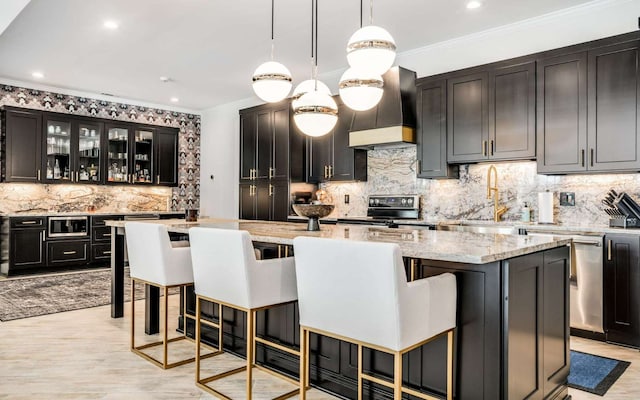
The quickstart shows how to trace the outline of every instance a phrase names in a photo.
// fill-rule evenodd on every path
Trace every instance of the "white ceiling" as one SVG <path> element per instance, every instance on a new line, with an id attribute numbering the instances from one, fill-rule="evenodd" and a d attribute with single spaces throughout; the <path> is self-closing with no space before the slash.
<path id="1" fill-rule="evenodd" d="M 250 78 L 255 68 L 270 57 L 270 0 L 105 0 L 97 1 L 75 0 L 32 0 L 0 36 L 0 78 L 29 82 L 72 90 L 111 94 L 119 97 L 198 110 L 253 96 Z M 485 0 L 482 8 L 470 11 L 465 8 L 466 0 L 375 0 L 374 5 L 374 23 L 385 28 L 394 36 L 399 53 L 447 40 L 549 13 L 588 2 L 583 0 Z M 296 84 L 310 76 L 310 0 L 275 0 L 276 59 L 290 68 Z M 319 0 L 319 73 L 347 68 L 345 49 L 349 37 L 359 26 L 360 1 L 355 0 Z M 117 20 L 121 27 L 113 32 L 105 29 L 102 22 L 108 19 Z M 45 79 L 35 80 L 30 74 L 37 69 L 45 74 Z M 160 83 L 159 76 L 172 77 L 171 83 Z M 170 103 L 169 99 L 175 96 L 181 100 L 176 104 Z M 365 16 L 370 2 L 365 1 Z"/>

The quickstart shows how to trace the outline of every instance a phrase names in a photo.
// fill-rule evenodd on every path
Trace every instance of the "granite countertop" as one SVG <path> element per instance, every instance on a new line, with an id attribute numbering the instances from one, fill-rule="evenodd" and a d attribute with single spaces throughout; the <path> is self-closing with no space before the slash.
<path id="1" fill-rule="evenodd" d="M 144 221 L 148 223 L 160 223 L 166 225 L 170 232 L 187 233 L 189 228 L 198 226 L 215 228 L 247 230 L 254 241 L 291 245 L 296 236 L 310 236 L 336 239 L 396 243 L 400 246 L 403 256 L 415 258 L 475 264 L 483 264 L 506 259 L 539 251 L 566 245 L 572 242 L 570 238 L 491 234 L 482 234 L 463 232 L 422 230 L 418 229 L 396 229 L 343 224 L 339 225 L 321 225 L 321 230 L 314 232 L 306 231 L 305 227 L 298 223 L 237 220 L 202 219 L 197 222 L 189 223 L 175 219 L 158 221 Z M 123 227 L 125 221 L 107 221 L 108 226 Z"/>
<path id="2" fill-rule="evenodd" d="M 22 212 L 0 213 L 0 216 L 5 217 L 18 217 L 41 216 L 63 216 L 70 215 L 68 216 L 85 215 L 137 215 L 156 214 L 163 215 L 180 213 L 184 213 L 184 211 L 125 211 L 127 212 L 111 211 L 107 212 L 97 211 L 92 212 L 88 211 L 70 211 L 66 212 L 44 211 L 29 211 L 27 212 Z"/>

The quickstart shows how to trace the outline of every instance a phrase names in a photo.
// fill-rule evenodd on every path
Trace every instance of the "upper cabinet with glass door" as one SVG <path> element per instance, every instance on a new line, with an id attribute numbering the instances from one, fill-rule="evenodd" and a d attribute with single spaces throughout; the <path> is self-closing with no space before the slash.
<path id="1" fill-rule="evenodd" d="M 98 184 L 103 182 L 102 176 L 101 149 L 102 123 L 92 121 L 88 119 L 67 117 L 53 114 L 45 114 L 45 151 L 46 157 L 43 161 L 43 168 L 45 172 L 43 181 L 49 183 L 89 183 Z"/>
<path id="2" fill-rule="evenodd" d="M 153 157 L 154 153 L 154 129 L 137 129 L 134 136 L 135 144 L 133 151 L 133 158 L 134 168 L 132 174 L 132 183 L 142 183 L 149 184 L 153 183 L 154 171 Z"/>
<path id="3" fill-rule="evenodd" d="M 130 144 L 129 137 L 132 130 L 130 126 L 126 125 L 107 125 L 106 129 L 108 138 L 107 155 L 107 182 L 116 183 L 127 183 L 130 181 L 129 170 L 129 162 Z"/>
<path id="4" fill-rule="evenodd" d="M 71 139 L 72 135 L 71 128 L 71 121 L 59 119 L 55 118 L 46 118 L 46 152 L 45 173 L 44 180 L 50 182 L 72 182 L 72 174 Z"/>

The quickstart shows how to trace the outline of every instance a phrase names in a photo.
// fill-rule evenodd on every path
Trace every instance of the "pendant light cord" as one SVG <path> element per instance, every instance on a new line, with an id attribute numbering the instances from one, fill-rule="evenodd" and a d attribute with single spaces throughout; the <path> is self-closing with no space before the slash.
<path id="1" fill-rule="evenodd" d="M 274 1 L 276 0 L 272 0 L 271 3 L 271 30 L 271 61 L 275 60 L 274 59 L 274 51 L 275 47 L 274 38 Z"/>
<path id="2" fill-rule="evenodd" d="M 315 3 L 314 10 L 315 8 L 315 51 L 314 62 L 315 60 L 314 78 L 315 82 L 314 83 L 314 88 L 316 92 L 317 90 L 317 83 L 318 61 L 318 0 L 313 0 Z"/>
<path id="3" fill-rule="evenodd" d="M 370 25 L 373 25 L 373 0 L 370 0 Z"/>
<path id="4" fill-rule="evenodd" d="M 364 27 L 363 26 L 363 0 L 360 0 L 360 28 Z"/>

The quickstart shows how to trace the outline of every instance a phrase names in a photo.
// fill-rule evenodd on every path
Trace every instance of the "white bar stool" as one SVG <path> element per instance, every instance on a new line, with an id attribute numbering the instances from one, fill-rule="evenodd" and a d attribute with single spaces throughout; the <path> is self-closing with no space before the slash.
<path id="1" fill-rule="evenodd" d="M 250 400 L 252 396 L 252 371 L 253 367 L 282 378 L 295 385 L 297 381 L 255 364 L 255 350 L 256 342 L 299 356 L 299 351 L 256 337 L 256 311 L 297 301 L 295 270 L 293 257 L 264 260 L 256 260 L 256 254 L 249 234 L 245 231 L 194 227 L 189 230 L 196 299 L 196 385 L 204 390 L 221 398 L 230 398 L 206 384 L 211 382 L 246 370 L 247 374 L 246 387 L 246 398 Z M 200 353 L 201 325 L 205 324 L 218 329 L 219 352 L 223 352 L 223 306 L 246 312 L 247 316 L 246 336 L 247 350 L 247 360 L 245 366 L 205 378 L 201 377 Z M 219 324 L 201 318 L 201 300 L 206 300 L 218 304 Z M 285 399 L 298 393 L 297 389 L 279 396 L 275 399 Z"/>
<path id="2" fill-rule="evenodd" d="M 194 361 L 193 357 L 168 364 L 168 344 L 187 337 L 183 335 L 168 340 L 168 292 L 170 288 L 186 286 L 193 284 L 193 275 L 191 265 L 191 254 L 188 246 L 172 247 L 166 227 L 160 224 L 137 222 L 126 222 L 125 227 L 125 234 L 129 261 L 131 281 L 131 351 L 165 370 Z M 136 282 L 152 285 L 163 290 L 164 304 L 162 334 L 162 340 L 138 346 L 135 345 L 135 286 Z M 163 359 L 159 360 L 141 350 L 163 345 Z"/>
<path id="3" fill-rule="evenodd" d="M 402 386 L 402 355 L 444 335 L 448 337 L 447 358 L 447 399 L 453 399 L 453 332 L 456 322 L 456 277 L 449 273 L 407 283 L 400 250 L 397 244 L 363 242 L 305 237 L 294 238 L 301 334 L 300 399 L 304 400 L 309 383 L 309 332 L 315 333 L 358 344 L 358 399 L 362 399 L 362 383 L 363 379 L 394 389 L 394 400 L 400 400 L 405 393 L 424 399 L 435 399 L 435 397 Z M 394 380 L 391 382 L 363 373 L 362 358 L 363 346 L 394 355 Z"/>

